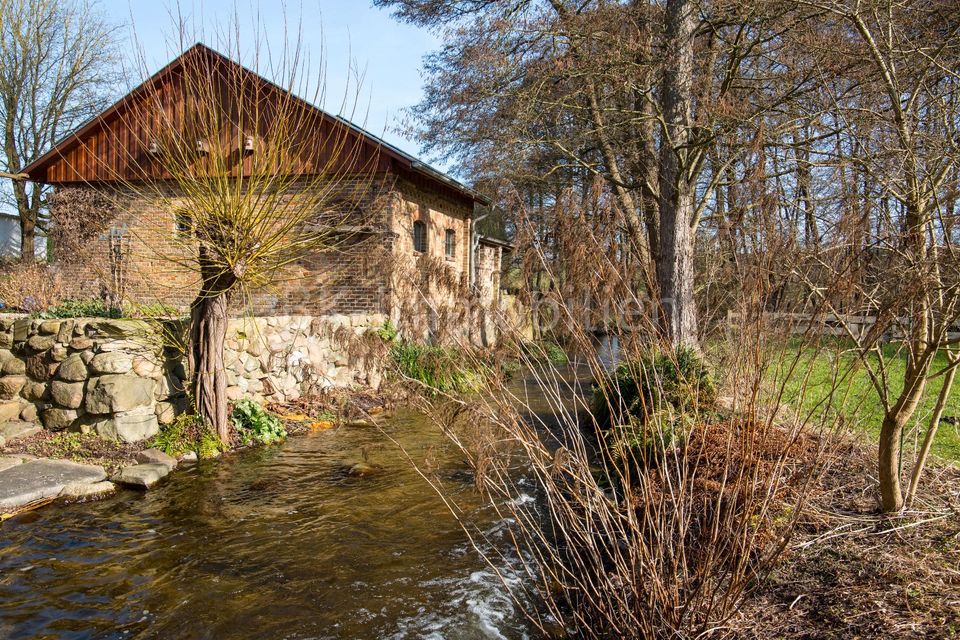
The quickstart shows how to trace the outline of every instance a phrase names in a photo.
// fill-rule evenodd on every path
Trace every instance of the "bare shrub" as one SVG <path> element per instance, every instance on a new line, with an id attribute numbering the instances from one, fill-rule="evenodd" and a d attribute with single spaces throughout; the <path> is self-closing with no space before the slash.
<path id="1" fill-rule="evenodd" d="M 643 274 L 624 266 L 607 230 L 622 225 L 617 208 L 603 205 L 603 215 L 580 215 L 581 224 L 548 250 L 536 242 L 527 243 L 517 258 L 524 270 L 548 274 L 548 278 L 522 294 L 534 304 L 542 297 L 551 297 L 555 325 L 548 331 L 562 338 L 571 364 L 561 366 L 538 354 L 504 323 L 497 362 L 518 361 L 522 379 L 510 379 L 504 366 L 490 376 L 486 390 L 468 397 L 451 394 L 424 398 L 425 406 L 473 466 L 478 488 L 502 518 L 505 538 L 463 525 L 478 549 L 499 549 L 486 557 L 495 571 L 512 564 L 525 580 L 503 580 L 534 626 L 544 633 L 599 638 L 672 638 L 723 635 L 727 623 L 746 598 L 781 561 L 819 466 L 821 442 L 808 420 L 779 406 L 794 354 L 785 338 L 755 321 L 771 293 L 780 285 L 763 259 L 745 269 L 737 301 L 744 322 L 727 336 L 710 336 L 708 356 L 678 352 L 660 342 L 648 316 L 629 310 L 644 310 Z M 571 217 L 582 203 L 560 199 L 557 217 Z M 779 250 L 768 258 L 789 266 L 791 253 Z M 594 331 L 599 327 L 613 354 L 600 347 Z M 707 382 L 708 369 L 723 373 Z M 626 385 L 642 389 L 631 396 Z M 488 356 L 476 353 L 477 365 Z M 707 365 L 692 366 L 687 357 Z"/>
<path id="2" fill-rule="evenodd" d="M 63 299 L 64 289 L 60 275 L 45 263 L 26 263 L 17 265 L 7 265 L 0 272 L 0 300 L 4 305 L 4 311 L 33 312 L 55 306 Z"/>

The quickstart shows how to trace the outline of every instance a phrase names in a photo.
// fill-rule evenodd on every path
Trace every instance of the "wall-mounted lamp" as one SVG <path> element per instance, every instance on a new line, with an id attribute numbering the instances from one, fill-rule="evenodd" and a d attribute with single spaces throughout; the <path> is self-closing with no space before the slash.
<path id="1" fill-rule="evenodd" d="M 155 139 L 151 139 L 148 144 L 148 149 L 147 147 L 148 154 L 153 155 L 158 155 L 160 151 L 159 143 Z"/>
<path id="2" fill-rule="evenodd" d="M 207 155 L 209 152 L 209 147 L 207 141 L 203 139 L 196 139 L 196 152 L 200 155 Z"/>
<path id="3" fill-rule="evenodd" d="M 255 141 L 253 136 L 245 136 L 243 144 L 243 151 L 245 155 L 249 155 L 253 153 L 255 149 Z"/>

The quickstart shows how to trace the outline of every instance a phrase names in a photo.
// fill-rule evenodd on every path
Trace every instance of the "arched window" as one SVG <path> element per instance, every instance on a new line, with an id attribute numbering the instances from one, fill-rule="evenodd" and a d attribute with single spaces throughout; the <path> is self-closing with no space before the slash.
<path id="1" fill-rule="evenodd" d="M 418 220 L 413 222 L 413 249 L 418 252 L 425 253 L 427 250 L 427 231 L 426 224 L 422 221 Z"/>

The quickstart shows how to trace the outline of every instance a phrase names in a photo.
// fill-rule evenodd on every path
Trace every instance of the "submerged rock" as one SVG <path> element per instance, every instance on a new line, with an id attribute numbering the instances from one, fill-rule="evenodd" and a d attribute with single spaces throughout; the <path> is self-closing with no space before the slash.
<path id="1" fill-rule="evenodd" d="M 167 465 L 158 463 L 146 463 L 123 468 L 119 474 L 114 478 L 115 482 L 130 487 L 144 489 L 150 489 L 170 473 L 170 469 Z"/>
<path id="2" fill-rule="evenodd" d="M 357 462 L 359 463 L 348 464 L 344 466 L 345 472 L 346 475 L 352 477 L 366 477 L 378 474 L 382 469 L 381 467 L 364 462 Z"/>

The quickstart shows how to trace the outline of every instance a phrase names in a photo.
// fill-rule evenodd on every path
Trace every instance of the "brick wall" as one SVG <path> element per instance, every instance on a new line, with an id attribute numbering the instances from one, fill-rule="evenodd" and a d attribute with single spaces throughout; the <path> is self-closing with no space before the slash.
<path id="1" fill-rule="evenodd" d="M 231 312 L 261 316 L 278 315 L 386 314 L 407 336 L 441 341 L 446 335 L 469 335 L 468 318 L 462 307 L 469 301 L 468 278 L 472 204 L 444 195 L 408 180 L 399 179 L 370 188 L 357 212 L 358 224 L 331 249 L 314 253 L 274 275 L 269 285 L 237 296 Z M 117 215 L 88 243 L 83 257 L 59 256 L 58 266 L 73 298 L 99 298 L 112 281 L 108 260 L 110 228 L 120 229 L 128 240 L 126 259 L 126 300 L 139 304 L 160 303 L 186 311 L 198 290 L 197 272 L 185 265 L 195 265 L 195 250 L 178 230 L 175 212 L 184 202 L 175 191 L 154 189 L 149 196 L 129 191 L 112 193 L 120 204 Z M 413 250 L 413 222 L 421 219 L 427 226 L 427 250 L 422 253 Z M 454 256 L 446 256 L 446 230 L 454 232 Z"/>

